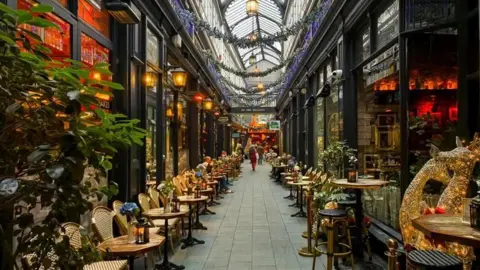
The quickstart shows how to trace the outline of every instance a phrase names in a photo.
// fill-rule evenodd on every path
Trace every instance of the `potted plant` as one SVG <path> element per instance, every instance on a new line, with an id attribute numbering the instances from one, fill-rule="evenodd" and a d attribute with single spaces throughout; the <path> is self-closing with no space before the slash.
<path id="1" fill-rule="evenodd" d="M 353 183 L 357 182 L 358 176 L 358 172 L 356 169 L 356 164 L 358 160 L 355 155 L 351 155 L 350 157 L 349 155 L 348 161 L 350 166 L 348 174 L 347 181 Z"/>
<path id="2" fill-rule="evenodd" d="M 0 146 L 2 154 L 0 158 L 0 220 L 0 232 L 3 266 L 10 270 L 23 255 L 34 254 L 40 259 L 34 261 L 32 267 L 82 269 L 84 264 L 90 263 L 92 248 L 71 249 L 68 237 L 59 238 L 61 231 L 60 224 L 64 222 L 80 222 L 80 216 L 93 208 L 92 197 L 100 199 L 105 195 L 110 197 L 118 193 L 117 185 L 112 182 L 98 188 L 96 183 L 112 169 L 112 158 L 120 151 L 126 151 L 134 144 L 142 145 L 146 131 L 137 127 L 139 120 L 130 120 L 122 114 L 112 114 L 101 109 L 96 94 L 113 96 L 113 91 L 106 91 L 104 87 L 114 90 L 124 90 L 120 84 L 100 79 L 92 74 L 112 75 L 108 63 L 97 63 L 91 68 L 78 61 L 67 59 L 60 61 L 49 58 L 50 49 L 44 45 L 41 37 L 27 29 L 31 27 L 56 28 L 60 30 L 58 26 L 39 16 L 54 10 L 51 6 L 40 4 L 33 6 L 30 11 L 14 10 L 0 3 L 0 67 Z M 32 209 L 39 208 L 47 214 L 36 223 Z M 86 167 L 95 169 L 88 181 L 84 179 Z M 52 260 L 47 253 L 55 252 L 56 259 Z M 13 238 L 18 242 L 13 250 Z"/>
<path id="3" fill-rule="evenodd" d="M 164 205 L 165 212 L 170 212 L 171 208 L 171 199 L 172 199 L 175 188 L 176 188 L 172 178 L 167 178 L 167 179 L 161 182 L 157 188 L 162 195 L 166 198 L 167 198 L 167 202 L 165 206 Z"/>

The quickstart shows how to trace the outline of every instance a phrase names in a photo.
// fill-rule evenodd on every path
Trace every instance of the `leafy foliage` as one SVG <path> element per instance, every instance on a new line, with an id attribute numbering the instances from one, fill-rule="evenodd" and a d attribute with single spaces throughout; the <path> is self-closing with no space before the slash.
<path id="1" fill-rule="evenodd" d="M 342 170 L 344 163 L 346 157 L 349 160 L 355 158 L 356 160 L 356 149 L 350 148 L 345 141 L 337 141 L 328 145 L 328 146 L 323 152 L 319 154 L 319 157 L 331 172 L 338 177 L 341 177 Z"/>
<path id="2" fill-rule="evenodd" d="M 20 256 L 35 253 L 38 259 L 34 262 L 34 268 L 60 265 L 65 268 L 81 268 L 84 263 L 95 259 L 94 249 L 86 247 L 78 250 L 70 248 L 68 238 L 61 234 L 60 224 L 67 221 L 79 222 L 81 215 L 92 208 L 91 199 L 104 194 L 112 196 L 118 192 L 116 184 L 111 182 L 108 187 L 98 187 L 90 181 L 84 181 L 85 168 L 94 168 L 96 181 L 112 168 L 111 160 L 118 151 L 143 142 L 145 131 L 137 126 L 140 120 L 130 120 L 120 114 L 111 114 L 101 110 L 96 95 L 112 95 L 105 87 L 115 90 L 123 90 L 121 84 L 90 78 L 93 71 L 111 77 L 108 63 L 99 63 L 92 67 L 87 67 L 83 63 L 73 60 L 54 61 L 50 57 L 50 50 L 37 35 L 22 25 L 59 28 L 55 24 L 41 17 L 45 13 L 51 12 L 54 8 L 41 4 L 33 7 L 30 11 L 14 10 L 0 3 L 0 121 L 0 180 L 9 178 L 19 182 L 19 189 L 12 195 L 0 197 L 0 215 L 11 213 L 14 206 L 23 208 L 22 214 L 15 216 L 12 220 L 2 221 L 2 227 L 6 234 L 14 229 L 13 234 L 19 244 L 13 252 L 11 263 Z M 34 223 L 34 217 L 30 210 L 38 205 L 49 214 L 38 223 Z M 3 247 L 11 247 L 11 237 L 2 234 Z M 53 251 L 58 257 L 57 261 L 48 258 L 47 253 Z"/>

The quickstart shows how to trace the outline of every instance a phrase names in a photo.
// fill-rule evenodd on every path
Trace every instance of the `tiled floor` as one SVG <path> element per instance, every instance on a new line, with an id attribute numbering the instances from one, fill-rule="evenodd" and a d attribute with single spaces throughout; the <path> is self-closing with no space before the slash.
<path id="1" fill-rule="evenodd" d="M 257 270 L 284 269 L 312 269 L 312 258 L 299 257 L 297 250 L 306 245 L 306 240 L 299 235 L 306 230 L 306 218 L 290 217 L 299 209 L 290 207 L 291 201 L 282 198 L 287 195 L 286 190 L 269 179 L 268 174 L 271 169 L 270 165 L 266 164 L 258 167 L 256 173 L 251 170 L 250 165 L 246 162 L 243 167 L 242 178 L 235 182 L 234 193 L 225 196 L 220 205 L 211 208 L 217 215 L 201 216 L 201 222 L 209 229 L 205 231 L 194 231 L 194 237 L 205 240 L 205 244 L 188 248 L 184 250 L 178 249 L 172 257 L 173 262 L 184 265 L 188 270 L 213 269 Z M 317 269 L 324 269 L 323 258 L 317 258 Z"/>

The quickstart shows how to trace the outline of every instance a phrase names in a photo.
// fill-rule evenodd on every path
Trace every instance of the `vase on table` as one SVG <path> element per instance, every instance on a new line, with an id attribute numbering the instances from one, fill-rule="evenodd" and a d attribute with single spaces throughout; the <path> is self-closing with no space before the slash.
<path id="1" fill-rule="evenodd" d="M 127 227 L 128 243 L 135 243 L 135 236 L 134 232 L 135 226 L 135 222 L 133 217 L 127 216 Z"/>
<path id="2" fill-rule="evenodd" d="M 167 197 L 167 201 L 165 207 L 165 213 L 170 213 L 172 209 L 171 205 L 173 194 L 173 192 L 169 192 L 169 193 Z"/>

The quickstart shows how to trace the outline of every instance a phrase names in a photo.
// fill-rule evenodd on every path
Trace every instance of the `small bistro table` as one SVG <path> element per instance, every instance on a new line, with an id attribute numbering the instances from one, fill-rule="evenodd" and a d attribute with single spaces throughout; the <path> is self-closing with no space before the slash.
<path id="1" fill-rule="evenodd" d="M 280 169 L 283 170 L 289 166 L 285 164 L 281 164 L 279 165 L 272 165 L 273 168 L 275 172 L 276 177 L 275 182 L 281 182 L 281 174 Z"/>
<path id="2" fill-rule="evenodd" d="M 155 234 L 151 233 L 149 236 L 150 238 L 149 242 L 144 244 L 128 243 L 128 235 L 112 238 L 104 241 L 97 246 L 98 250 L 103 253 L 107 253 L 110 255 L 117 257 L 128 257 L 129 267 L 130 270 L 134 270 L 134 261 L 136 256 L 145 254 L 150 251 L 158 248 L 164 243 L 166 238 L 160 235 Z M 185 269 L 183 268 L 176 268 L 179 269 Z"/>
<path id="3" fill-rule="evenodd" d="M 221 179 L 225 176 L 221 174 L 217 174 L 215 175 L 208 175 L 207 178 L 209 178 L 211 182 L 216 182 L 216 183 L 218 186 L 216 190 L 217 190 L 216 195 L 216 200 L 225 198 L 221 196 L 220 197 L 220 192 L 218 192 L 220 189 L 220 179 Z"/>
<path id="4" fill-rule="evenodd" d="M 292 187 L 293 185 L 288 184 L 288 182 L 293 182 L 293 177 L 289 176 L 286 176 L 285 179 L 287 182 L 287 185 L 289 185 L 290 192 L 288 196 L 284 197 L 284 199 L 288 199 L 292 200 L 296 198 L 295 197 L 292 193 Z M 299 190 L 300 186 L 297 186 L 297 191 L 296 202 L 288 206 L 293 207 L 300 207 L 299 196 Z M 302 176 L 302 181 L 311 179 L 307 176 Z"/>
<path id="5" fill-rule="evenodd" d="M 156 208 L 150 210 L 143 213 L 143 215 L 150 219 L 161 219 L 165 220 L 165 243 L 169 241 L 168 236 L 169 238 L 168 225 L 168 220 L 171 219 L 180 217 L 185 215 L 190 211 L 180 209 L 180 212 L 171 212 L 165 213 L 164 208 Z M 173 268 L 174 269 L 185 269 L 184 265 L 177 265 L 172 263 L 168 261 L 168 250 L 167 245 L 164 245 L 164 249 L 163 262 L 156 265 L 156 269 L 168 270 Z"/>
<path id="6" fill-rule="evenodd" d="M 216 187 L 219 182 L 215 180 L 211 181 L 207 181 L 207 186 L 209 186 L 214 189 L 215 197 L 217 200 L 219 197 L 219 193 L 217 188 Z M 212 196 L 210 201 L 208 203 L 209 206 L 220 205 L 220 202 L 214 200 L 214 196 Z"/>
<path id="7" fill-rule="evenodd" d="M 286 183 L 291 186 L 296 186 L 297 188 L 297 203 L 299 203 L 299 208 L 300 208 L 299 212 L 296 213 L 291 215 L 291 217 L 307 217 L 307 213 L 303 210 L 303 188 L 301 187 L 309 185 L 312 182 L 308 181 L 304 181 L 296 182 L 290 181 Z"/>
<path id="8" fill-rule="evenodd" d="M 462 222 L 462 215 L 453 215 L 443 214 L 441 215 L 429 215 L 420 217 L 412 220 L 413 227 L 419 230 L 427 236 L 434 239 L 454 242 L 475 248 L 480 248 L 480 232 L 469 225 L 471 224 Z"/>
<path id="9" fill-rule="evenodd" d="M 331 181 L 332 184 L 339 187 L 349 189 L 354 189 L 356 197 L 355 214 L 355 221 L 357 229 L 357 233 L 356 236 L 362 244 L 363 221 L 364 217 L 362 200 L 361 195 L 362 197 L 362 190 L 377 189 L 387 185 L 391 182 L 378 179 L 368 179 L 360 178 L 355 182 L 350 182 L 346 179 L 335 179 Z M 363 248 L 360 248 L 360 250 L 357 250 L 357 255 L 363 254 Z"/>
<path id="10" fill-rule="evenodd" d="M 192 231 L 193 227 L 196 229 L 201 229 L 205 230 L 208 229 L 202 225 L 199 220 L 200 202 L 204 201 L 205 203 L 208 199 L 208 196 L 202 196 L 199 198 L 195 198 L 192 196 L 185 195 L 183 196 L 179 196 L 178 199 L 179 199 L 181 203 L 185 203 L 189 205 L 189 221 L 188 236 L 184 239 L 182 239 L 183 244 L 181 248 L 182 249 L 184 249 L 190 246 L 192 246 L 196 244 L 204 244 L 205 242 L 197 239 L 192 236 Z M 193 204 L 197 204 L 196 211 L 196 219 L 195 224 L 193 224 L 192 217 L 192 206 Z"/>

